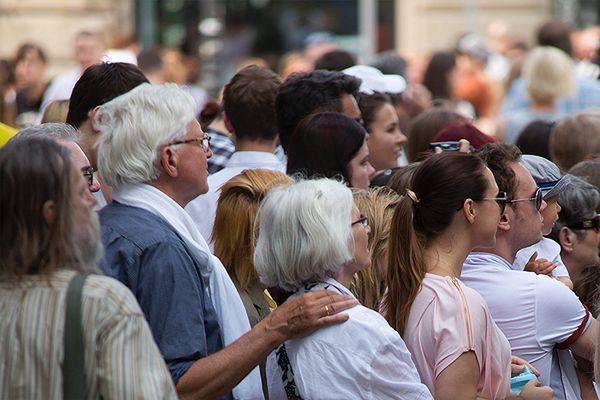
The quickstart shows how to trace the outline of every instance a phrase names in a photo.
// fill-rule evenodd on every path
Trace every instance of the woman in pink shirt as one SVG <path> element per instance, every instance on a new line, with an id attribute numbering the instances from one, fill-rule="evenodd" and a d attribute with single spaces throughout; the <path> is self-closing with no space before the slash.
<path id="1" fill-rule="evenodd" d="M 500 192 L 491 172 L 477 156 L 461 153 L 443 153 L 431 157 L 416 169 L 408 189 L 394 212 L 389 241 L 388 291 L 382 301 L 382 310 L 387 320 L 403 337 L 423 382 L 437 399 L 504 399 L 509 397 L 511 372 L 511 352 L 509 343 L 491 318 L 486 303 L 478 293 L 462 284 L 459 279 L 465 258 L 473 248 L 491 246 L 495 244 L 496 230 L 505 206 L 506 194 Z M 520 394 L 523 399 L 553 398 L 550 388 L 540 388 L 538 381 L 531 381 Z"/>

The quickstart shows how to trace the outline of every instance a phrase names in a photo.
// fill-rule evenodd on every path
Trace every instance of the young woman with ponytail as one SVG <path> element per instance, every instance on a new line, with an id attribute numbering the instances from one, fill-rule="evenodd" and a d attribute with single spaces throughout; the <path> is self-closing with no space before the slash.
<path id="1" fill-rule="evenodd" d="M 382 302 L 382 312 L 387 320 L 403 337 L 423 382 L 437 399 L 505 399 L 509 397 L 511 372 L 510 344 L 491 318 L 486 303 L 478 293 L 462 284 L 459 280 L 464 260 L 473 247 L 494 246 L 497 226 L 504 210 L 507 195 L 498 192 L 498 187 L 491 172 L 477 156 L 463 153 L 444 153 L 433 156 L 421 164 L 414 173 L 409 187 L 394 211 L 389 240 L 388 290 Z M 540 384 L 533 380 L 519 395 L 525 399 L 547 398 L 548 388 L 535 387 Z"/>

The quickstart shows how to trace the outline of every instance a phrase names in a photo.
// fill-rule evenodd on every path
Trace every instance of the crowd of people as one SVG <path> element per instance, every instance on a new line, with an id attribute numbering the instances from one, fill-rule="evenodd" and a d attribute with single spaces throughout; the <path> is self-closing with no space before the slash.
<path id="1" fill-rule="evenodd" d="M 367 66 L 345 51 L 331 48 L 311 61 L 302 52 L 287 56 L 278 72 L 258 62 L 241 66 L 223 88 L 218 102 L 181 77 L 168 83 L 157 68 L 174 53 L 146 50 L 131 62 L 101 61 L 104 48 L 99 36 L 85 31 L 77 36 L 81 67 L 49 83 L 32 75 L 46 64 L 46 54 L 33 44 L 20 47 L 16 60 L 15 114 L 9 101 L 0 102 L 5 122 L 20 129 L 8 132 L 0 157 L 0 399 L 92 398 L 370 399 L 598 399 L 600 394 L 600 331 L 597 320 L 600 307 L 600 108 L 600 83 L 573 49 L 573 34 L 566 24 L 554 18 L 538 28 L 538 44 L 529 51 L 516 41 L 504 54 L 521 53 L 522 75 L 516 62 L 506 72 L 507 91 L 503 99 L 488 70 L 494 54 L 475 34 L 461 37 L 453 51 L 433 54 L 419 82 L 399 54 L 383 53 Z M 514 383 L 524 376 L 535 376 L 519 387 Z"/>

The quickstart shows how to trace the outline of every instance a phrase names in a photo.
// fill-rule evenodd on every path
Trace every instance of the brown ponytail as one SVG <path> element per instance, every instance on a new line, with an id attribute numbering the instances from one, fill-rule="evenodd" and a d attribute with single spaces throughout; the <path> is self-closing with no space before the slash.
<path id="1" fill-rule="evenodd" d="M 389 241 L 389 256 L 387 280 L 388 284 L 388 290 L 382 302 L 382 311 L 388 323 L 402 335 L 404 331 L 405 324 L 413 302 L 421 286 L 425 273 L 425 267 L 422 243 L 413 227 L 414 207 L 419 205 L 406 195 L 401 198 L 392 218 Z"/>

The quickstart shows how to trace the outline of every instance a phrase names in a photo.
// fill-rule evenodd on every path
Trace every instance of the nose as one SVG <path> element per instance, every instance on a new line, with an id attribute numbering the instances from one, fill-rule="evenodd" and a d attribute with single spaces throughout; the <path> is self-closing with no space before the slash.
<path id="1" fill-rule="evenodd" d="M 398 129 L 397 142 L 398 144 L 403 145 L 407 140 L 407 136 L 404 135 L 400 129 Z"/>
<path id="2" fill-rule="evenodd" d="M 542 200 L 541 205 L 539 211 L 540 212 L 542 212 L 547 206 L 547 202 L 546 204 L 545 200 Z"/>
<path id="3" fill-rule="evenodd" d="M 369 178 L 371 178 L 375 172 L 376 172 L 374 168 L 371 164 L 372 163 L 368 163 L 368 174 Z"/>

